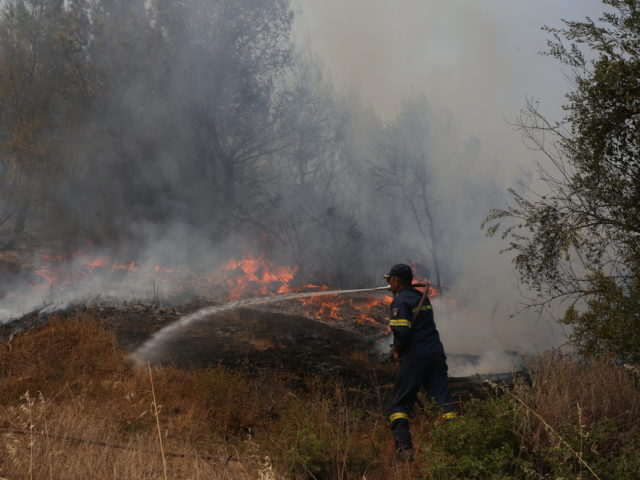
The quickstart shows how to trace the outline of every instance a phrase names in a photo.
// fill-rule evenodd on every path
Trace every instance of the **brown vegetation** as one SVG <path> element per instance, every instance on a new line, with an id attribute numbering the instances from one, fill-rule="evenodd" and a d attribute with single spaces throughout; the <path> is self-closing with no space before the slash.
<path id="1" fill-rule="evenodd" d="M 564 425 L 574 425 L 578 429 L 592 428 L 605 420 L 611 423 L 610 434 L 602 436 L 598 445 L 602 451 L 618 448 L 640 433 L 640 398 L 637 379 L 610 358 L 596 359 L 581 362 L 569 355 L 555 352 L 541 357 L 528 365 L 532 380 L 532 386 L 519 385 L 514 392 L 538 413 L 554 429 L 561 430 Z M 525 414 L 522 418 L 520 429 L 523 439 L 535 447 L 557 443 L 558 437 L 534 417 Z"/>
<path id="2" fill-rule="evenodd" d="M 170 478 L 363 478 L 402 478 L 402 466 L 394 463 L 386 420 L 377 407 L 381 402 L 370 393 L 342 386 L 338 380 L 318 377 L 300 378 L 283 371 L 245 368 L 242 372 L 220 366 L 213 368 L 186 370 L 173 367 L 151 369 L 159 409 L 159 421 Z M 162 478 L 163 460 L 159 443 L 148 369 L 134 366 L 118 345 L 113 333 L 104 329 L 92 312 L 77 312 L 72 319 L 54 318 L 49 325 L 16 338 L 0 346 L 0 477 L 12 478 Z M 418 418 L 415 426 L 419 431 L 423 418 Z"/>
<path id="3" fill-rule="evenodd" d="M 552 471 L 555 475 L 580 474 L 585 468 L 595 478 L 636 478 L 635 473 L 640 465 L 638 454 L 638 440 L 640 436 L 640 379 L 634 369 L 625 368 L 614 361 L 612 356 L 587 359 L 577 359 L 572 355 L 551 352 L 529 362 L 531 384 L 517 383 L 509 396 L 516 400 L 517 415 L 516 432 L 523 448 L 528 451 L 534 465 Z"/>
<path id="4" fill-rule="evenodd" d="M 506 394 L 466 402 L 462 418 L 451 424 L 435 426 L 438 410 L 429 403 L 416 411 L 412 423 L 417 456 L 411 465 L 396 462 L 385 413 L 389 369 L 379 367 L 362 356 L 344 359 L 360 369 L 359 382 L 369 373 L 369 384 L 356 383 L 348 368 L 334 374 L 306 374 L 301 365 L 247 363 L 203 368 L 134 366 L 97 309 L 59 315 L 43 327 L 29 331 L 0 345 L 0 477 L 13 479 L 52 478 L 162 478 L 166 462 L 167 478 L 260 479 L 434 479 L 535 478 L 572 478 L 589 467 L 598 478 L 632 479 L 637 465 L 637 440 L 640 429 L 640 396 L 637 376 L 608 360 L 579 361 L 568 355 L 550 354 L 530 363 L 531 382 L 500 389 Z"/>

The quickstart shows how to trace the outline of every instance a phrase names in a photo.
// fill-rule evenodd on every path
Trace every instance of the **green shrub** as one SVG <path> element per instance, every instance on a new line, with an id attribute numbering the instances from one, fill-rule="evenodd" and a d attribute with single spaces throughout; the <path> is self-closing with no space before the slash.
<path id="1" fill-rule="evenodd" d="M 506 399 L 471 400 L 466 406 L 466 413 L 454 421 L 435 428 L 431 445 L 424 451 L 427 478 L 438 479 L 459 480 L 515 479 L 518 469 L 520 448 L 518 440 L 514 433 L 514 408 Z"/>
<path id="2" fill-rule="evenodd" d="M 287 460 L 291 467 L 292 472 L 298 474 L 312 474 L 314 477 L 319 476 L 326 479 L 331 470 L 331 464 L 329 450 L 330 445 L 324 439 L 320 439 L 309 427 L 299 431 L 292 445 L 287 452 Z"/>
<path id="3" fill-rule="evenodd" d="M 619 456 L 614 458 L 609 459 L 608 464 L 602 467 L 601 474 L 601 478 L 608 478 L 618 480 L 637 480 L 640 470 L 640 439 L 637 439 L 634 446 L 631 446 L 623 450 Z"/>
<path id="4" fill-rule="evenodd" d="M 539 475 L 545 475 L 554 478 L 588 478 L 592 476 L 585 463 L 602 479 L 623 480 L 637 480 L 640 469 L 640 439 L 633 440 L 627 445 L 621 448 L 612 449 L 603 447 L 608 439 L 617 432 L 616 424 L 609 419 L 605 418 L 597 422 L 580 426 L 570 423 L 564 424 L 558 428 L 558 432 L 562 439 L 570 445 L 571 449 L 561 441 L 541 447 L 531 448 L 528 455 Z"/>
<path id="5" fill-rule="evenodd" d="M 303 395 L 289 395 L 282 406 L 283 415 L 274 420 L 271 430 L 272 438 L 277 439 L 270 455 L 280 463 L 281 471 L 286 471 L 294 478 L 327 478 L 336 479 L 359 478 L 375 464 L 380 446 L 370 440 L 369 435 L 374 429 L 375 420 L 366 414 L 359 402 L 349 397 L 339 382 L 315 379 L 307 384 L 308 391 Z"/>

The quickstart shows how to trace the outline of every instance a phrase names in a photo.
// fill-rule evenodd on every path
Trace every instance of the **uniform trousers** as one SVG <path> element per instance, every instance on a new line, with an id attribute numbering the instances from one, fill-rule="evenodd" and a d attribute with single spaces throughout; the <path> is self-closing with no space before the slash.
<path id="1" fill-rule="evenodd" d="M 394 396 L 390 410 L 391 430 L 398 449 L 403 450 L 412 449 L 411 435 L 409 429 L 409 414 L 416 400 L 419 389 L 423 385 L 429 395 L 433 397 L 445 413 L 452 412 L 453 406 L 448 381 L 446 357 L 443 352 L 436 352 L 431 354 L 403 356 L 395 377 L 395 385 Z"/>

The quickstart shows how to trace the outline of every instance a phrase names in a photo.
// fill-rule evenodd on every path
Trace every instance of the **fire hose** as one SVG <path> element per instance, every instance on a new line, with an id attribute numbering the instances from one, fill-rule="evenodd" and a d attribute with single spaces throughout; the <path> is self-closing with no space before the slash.
<path id="1" fill-rule="evenodd" d="M 418 283 L 411 284 L 411 287 L 425 287 L 425 294 L 424 292 L 423 297 L 421 300 L 421 307 L 424 300 L 425 297 L 426 299 L 426 295 L 429 289 L 429 284 L 419 283 Z M 376 291 L 386 290 L 390 290 L 392 286 L 389 285 L 385 286 L 377 287 L 370 289 Z"/>

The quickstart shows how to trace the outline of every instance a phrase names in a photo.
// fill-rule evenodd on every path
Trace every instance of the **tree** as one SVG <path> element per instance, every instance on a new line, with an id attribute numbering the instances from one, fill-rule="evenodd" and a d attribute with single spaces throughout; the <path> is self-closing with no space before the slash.
<path id="1" fill-rule="evenodd" d="M 281 129 L 281 97 L 283 93 L 279 87 L 291 63 L 293 47 L 290 36 L 293 17 L 288 0 L 220 0 L 213 2 L 202 0 L 179 1 L 156 0 L 157 20 L 178 55 L 173 67 L 180 98 L 188 100 L 183 108 L 184 114 L 190 119 L 199 142 L 203 143 L 202 153 L 212 190 L 220 192 L 220 197 L 215 199 L 215 208 L 223 207 L 229 212 L 235 207 L 237 194 L 245 177 L 255 164 L 287 147 L 288 132 Z"/>
<path id="2" fill-rule="evenodd" d="M 74 84 L 67 77 L 64 58 L 65 28 L 69 23 L 63 0 L 11 0 L 4 3 L 0 12 L 0 144 L 2 159 L 2 191 L 4 198 L 5 220 L 14 219 L 13 234 L 7 242 L 9 246 L 16 242 L 25 229 L 26 222 L 34 207 L 43 203 L 42 193 L 43 181 L 54 169 L 51 162 L 54 140 L 59 124 L 59 112 Z M 73 0 L 69 6 L 79 3 Z"/>
<path id="3" fill-rule="evenodd" d="M 343 149 L 343 140 L 338 133 L 343 121 L 331 86 L 314 58 L 302 53 L 297 56 L 287 77 L 286 92 L 283 99 L 281 122 L 286 126 L 288 146 L 266 161 L 259 163 L 254 171 L 254 180 L 246 196 L 247 204 L 239 207 L 236 217 L 243 230 L 252 236 L 264 239 L 262 248 L 282 250 L 298 267 L 297 279 L 304 282 L 327 283 L 342 287 L 355 285 L 362 280 L 362 233 L 350 205 L 340 194 L 345 191 L 352 200 L 355 195 L 345 183 L 352 170 L 340 156 Z"/>
<path id="4" fill-rule="evenodd" d="M 523 111 L 518 125 L 533 147 L 541 150 L 551 162 L 551 168 L 538 167 L 543 189 L 538 191 L 530 187 L 520 191 L 511 190 L 513 204 L 506 209 L 492 211 L 484 223 L 490 236 L 506 225 L 501 235 L 509 240 L 507 251 L 515 252 L 514 263 L 521 279 L 538 293 L 530 304 L 541 308 L 557 300 L 568 300 L 571 305 L 562 321 L 575 327 L 571 336 L 579 349 L 586 353 L 613 352 L 625 360 L 640 361 L 640 67 L 640 0 L 603 0 L 610 8 L 599 20 L 567 21 L 562 29 L 545 28 L 552 35 L 547 52 L 571 68 L 574 88 L 567 96 L 566 115 L 561 122 L 551 122 L 540 113 L 537 103 L 529 101 Z"/>
<path id="5" fill-rule="evenodd" d="M 373 165 L 373 173 L 377 180 L 380 189 L 388 191 L 400 199 L 402 204 L 408 207 L 412 218 L 412 222 L 416 227 L 431 261 L 434 273 L 435 286 L 439 291 L 442 287 L 439 252 L 439 233 L 435 216 L 435 199 L 433 185 L 435 177 L 430 162 L 429 135 L 430 131 L 429 112 L 425 97 L 413 102 L 406 102 L 396 121 L 387 126 L 384 138 L 380 143 L 381 164 Z"/>

